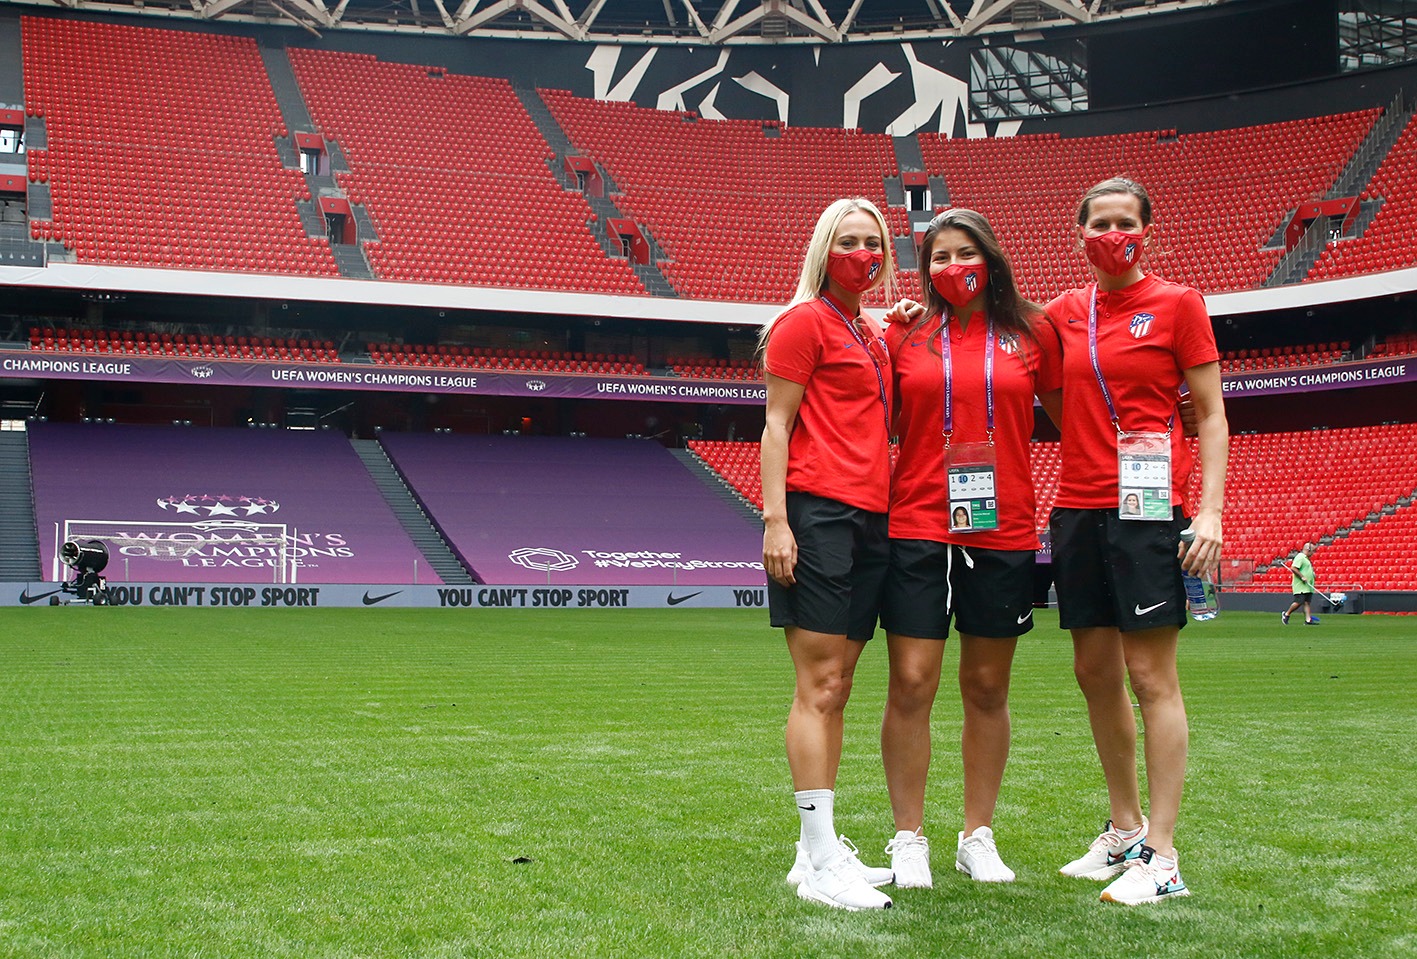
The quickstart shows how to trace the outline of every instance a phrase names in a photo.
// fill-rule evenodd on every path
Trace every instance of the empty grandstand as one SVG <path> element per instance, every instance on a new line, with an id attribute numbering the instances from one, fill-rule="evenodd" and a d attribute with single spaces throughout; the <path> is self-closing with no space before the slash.
<path id="1" fill-rule="evenodd" d="M 427 586 L 561 584 L 729 588 L 761 585 L 750 510 L 761 503 L 756 446 L 765 386 L 755 358 L 756 329 L 791 296 L 804 239 L 819 209 L 839 195 L 866 195 L 886 212 L 904 291 L 917 289 L 914 242 L 935 211 L 972 206 L 995 223 L 1029 297 L 1042 301 L 1085 279 L 1072 222 L 1081 189 L 1116 172 L 1146 181 L 1159 209 L 1150 269 L 1208 293 L 1235 435 L 1227 504 L 1227 560 L 1245 588 L 1282 590 L 1282 563 L 1305 538 L 1320 541 L 1325 571 L 1363 592 L 1417 592 L 1403 558 L 1412 547 L 1415 291 L 1413 103 L 1417 69 L 1400 61 L 1349 75 L 1293 73 L 1261 87 L 1118 110 L 1040 109 L 973 96 L 966 55 L 987 46 L 969 32 L 942 46 L 904 34 L 833 46 L 796 19 L 777 38 L 770 15 L 743 25 L 756 41 L 696 51 L 686 44 L 582 47 L 494 37 L 456 10 L 464 40 L 429 41 L 443 18 L 385 35 L 333 28 L 320 39 L 265 24 L 237 5 L 185 22 L 0 6 L 0 370 L 0 409 L 9 482 L 29 505 L 0 525 L 5 581 L 52 579 L 65 533 L 116 537 L 110 577 L 139 581 Z M 281 515 L 247 545 L 221 546 L 222 530 L 181 530 L 196 552 L 160 558 L 146 545 L 213 510 L 272 508 Z M 1044 423 L 1032 444 L 1042 529 L 1059 473 L 1056 438 Z M 359 2 L 330 12 L 323 29 L 365 17 Z M 638 553 L 673 554 L 687 564 L 646 564 Z M 230 550 L 276 551 L 233 564 Z"/>

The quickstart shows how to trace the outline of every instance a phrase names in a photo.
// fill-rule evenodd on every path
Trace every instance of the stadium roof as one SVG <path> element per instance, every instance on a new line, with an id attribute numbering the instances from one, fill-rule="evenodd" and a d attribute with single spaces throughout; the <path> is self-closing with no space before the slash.
<path id="1" fill-rule="evenodd" d="M 829 43 L 868 40 L 946 39 L 999 33 L 1032 40 L 1042 31 L 1179 11 L 1212 8 L 1228 0 L 155 0 L 11 0 L 22 5 L 100 13 L 124 13 L 199 20 L 297 25 L 314 33 L 334 28 L 480 37 L 509 37 L 621 43 L 630 40 L 700 44 Z"/>

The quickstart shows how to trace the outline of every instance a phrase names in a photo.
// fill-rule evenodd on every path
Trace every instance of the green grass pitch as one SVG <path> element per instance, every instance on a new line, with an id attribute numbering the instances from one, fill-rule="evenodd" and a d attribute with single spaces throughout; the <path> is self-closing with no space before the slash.
<path id="1" fill-rule="evenodd" d="M 800 902 L 783 882 L 798 829 L 781 738 L 792 682 L 785 647 L 763 612 L 668 610 L 586 612 L 359 610 L 288 611 L 42 608 L 0 610 L 0 957 L 805 957 L 830 956 L 1407 957 L 1417 953 L 1417 862 L 1412 843 L 1417 806 L 1417 618 L 1328 616 L 1320 627 L 1280 626 L 1277 614 L 1230 613 L 1184 631 L 1181 673 L 1193 730 L 1190 770 L 1178 841 L 1190 899 L 1131 909 L 1097 902 L 1100 885 L 1057 875 L 1103 825 L 1106 799 L 1066 641 L 1050 612 L 1020 645 L 1012 695 L 1014 747 L 995 824 L 1002 854 L 1020 877 L 1012 886 L 974 885 L 951 868 L 960 815 L 959 706 L 950 664 L 935 712 L 935 756 L 926 827 L 934 845 L 935 889 L 898 891 L 893 911 L 851 915 Z M 837 823 L 877 865 L 891 829 L 877 741 L 886 678 L 883 641 L 864 655 L 848 716 Z"/>

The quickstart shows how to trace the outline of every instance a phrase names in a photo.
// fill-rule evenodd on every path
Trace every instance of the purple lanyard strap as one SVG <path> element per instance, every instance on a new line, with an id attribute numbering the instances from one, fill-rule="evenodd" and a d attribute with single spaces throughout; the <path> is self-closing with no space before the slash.
<path id="1" fill-rule="evenodd" d="M 826 297 L 821 297 L 822 301 L 844 322 L 857 344 L 862 348 L 872 365 L 878 382 L 879 396 L 882 405 L 886 423 L 886 434 L 890 436 L 889 403 L 881 367 L 876 357 L 862 333 L 852 321 Z"/>
<path id="2" fill-rule="evenodd" d="M 948 332 L 948 316 L 940 330 L 942 367 L 944 388 L 943 405 L 943 434 L 947 450 L 953 434 L 952 386 L 952 367 L 951 350 Z M 994 327 L 991 316 L 986 321 L 986 339 L 987 343 L 985 365 L 986 407 L 988 442 L 992 447 L 995 428 L 995 419 L 993 385 L 993 375 L 995 352 Z"/>
<path id="3" fill-rule="evenodd" d="M 1092 287 L 1088 324 L 1089 353 L 1092 367 L 1108 409 L 1111 420 L 1120 437 L 1123 432 L 1121 428 L 1117 411 L 1101 370 L 1098 357 L 1097 324 L 1097 287 L 1095 282 Z M 1175 413 L 1167 421 L 1167 435 L 1171 433 L 1174 425 Z"/>

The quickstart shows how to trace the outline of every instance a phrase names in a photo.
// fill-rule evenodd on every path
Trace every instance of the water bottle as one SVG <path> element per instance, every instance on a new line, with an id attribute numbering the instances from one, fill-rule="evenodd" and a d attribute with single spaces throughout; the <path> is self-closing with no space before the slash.
<path id="1" fill-rule="evenodd" d="M 1212 621 L 1218 615 L 1219 605 L 1214 583 L 1183 570 L 1183 579 L 1187 600 L 1187 605 L 1192 618 L 1197 621 Z M 1181 531 L 1180 538 L 1183 543 L 1191 543 L 1195 537 L 1193 530 L 1188 529 Z"/>

